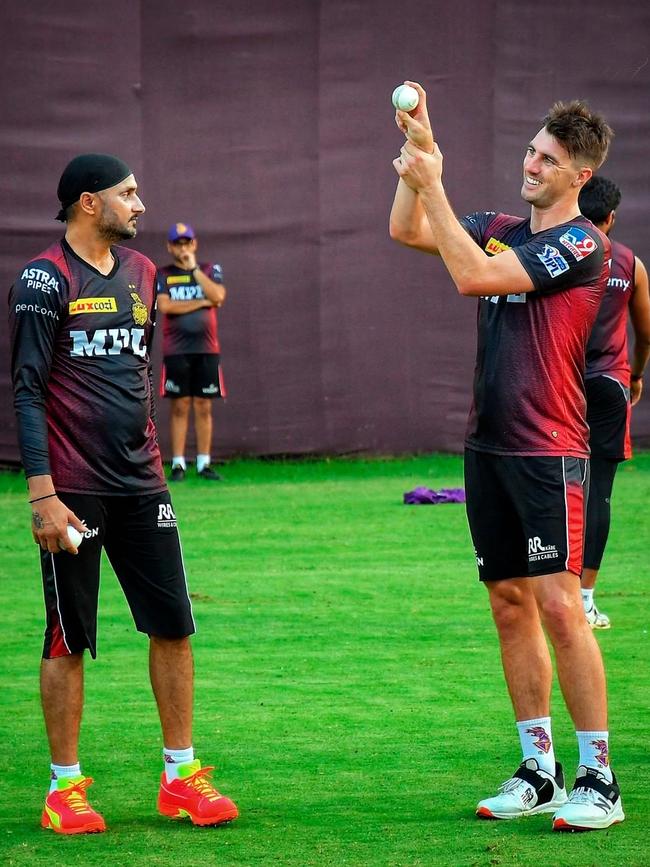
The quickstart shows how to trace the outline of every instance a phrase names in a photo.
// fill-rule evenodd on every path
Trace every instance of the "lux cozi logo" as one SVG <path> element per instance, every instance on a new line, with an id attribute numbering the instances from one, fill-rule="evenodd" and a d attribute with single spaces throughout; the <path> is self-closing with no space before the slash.
<path id="1" fill-rule="evenodd" d="M 69 315 L 78 315 L 84 313 L 95 313 L 116 312 L 118 308 L 115 297 L 91 298 L 78 299 L 69 303 Z"/>
<path id="2" fill-rule="evenodd" d="M 146 344 L 144 338 L 144 328 L 111 328 L 109 329 L 99 329 L 90 334 L 84 330 L 70 331 L 72 347 L 69 353 L 73 356 L 97 356 L 116 355 L 126 352 L 142 357 L 146 357 Z"/>

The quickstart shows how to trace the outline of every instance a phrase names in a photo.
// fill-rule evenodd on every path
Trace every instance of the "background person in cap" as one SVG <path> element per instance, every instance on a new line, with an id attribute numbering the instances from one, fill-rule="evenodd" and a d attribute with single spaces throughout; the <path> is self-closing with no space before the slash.
<path id="1" fill-rule="evenodd" d="M 607 542 L 610 525 L 610 502 L 615 476 L 619 463 L 632 457 L 630 430 L 631 409 L 641 398 L 644 370 L 650 357 L 650 300 L 647 271 L 643 263 L 630 248 L 612 239 L 611 268 L 606 291 L 587 345 L 585 380 L 587 403 L 587 420 L 590 430 L 590 481 L 586 517 L 585 548 L 581 589 L 586 617 L 592 629 L 607 629 L 611 626 L 609 617 L 597 608 L 594 598 L 594 588 Z M 582 214 L 608 236 L 615 224 L 615 215 L 621 200 L 621 192 L 617 185 L 603 176 L 597 175 L 589 180 L 580 191 L 578 203 Z M 627 334 L 628 313 L 635 336 L 630 365 Z"/>
<path id="2" fill-rule="evenodd" d="M 197 241 L 192 226 L 178 222 L 169 229 L 167 248 L 174 262 L 158 269 L 158 309 L 164 314 L 163 333 L 163 362 L 162 393 L 172 401 L 171 424 L 172 462 L 171 481 L 183 481 L 186 470 L 185 450 L 191 406 L 193 407 L 197 452 L 196 462 L 198 475 L 206 480 L 221 480 L 211 465 L 212 428 L 212 400 L 226 396 L 221 372 L 218 333 L 217 308 L 223 305 L 226 295 L 221 265 L 212 263 L 197 264 Z"/>
<path id="3" fill-rule="evenodd" d="M 195 824 L 217 824 L 237 817 L 236 806 L 212 787 L 192 749 L 193 662 L 189 637 L 195 630 L 175 518 L 164 476 L 153 415 L 153 395 L 149 354 L 155 303 L 155 266 L 148 258 L 116 243 L 135 237 L 138 218 L 145 212 L 130 167 L 112 155 L 86 154 L 75 158 L 66 168 L 59 183 L 60 219 L 66 223 L 66 234 L 22 268 L 10 291 L 12 374 L 21 455 L 28 483 L 33 537 L 39 545 L 47 617 L 41 674 L 41 697 L 51 754 L 51 782 L 40 824 L 62 835 L 105 831 L 104 818 L 89 806 L 86 792 L 93 779 L 82 774 L 77 751 L 83 704 L 83 659 L 86 649 L 95 658 L 100 559 L 104 547 L 125 594 L 138 630 L 149 636 L 150 676 L 162 726 L 164 768 L 158 798 L 158 811 L 170 817 L 189 816 Z M 116 755 L 124 787 L 128 788 L 129 755 Z M 68 535 L 68 524 L 84 535 L 78 549 Z"/>

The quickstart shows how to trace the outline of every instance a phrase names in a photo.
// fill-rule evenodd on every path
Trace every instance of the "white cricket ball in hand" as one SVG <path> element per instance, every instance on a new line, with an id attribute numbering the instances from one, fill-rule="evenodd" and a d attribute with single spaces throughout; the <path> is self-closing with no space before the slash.
<path id="1" fill-rule="evenodd" d="M 411 111 L 417 107 L 419 100 L 419 95 L 416 89 L 409 85 L 403 84 L 395 88 L 392 95 L 392 103 L 395 108 L 407 112 Z"/>
<path id="2" fill-rule="evenodd" d="M 69 524 L 67 526 L 67 534 L 69 540 L 77 549 L 83 540 L 83 534 L 79 532 L 76 528 Z"/>

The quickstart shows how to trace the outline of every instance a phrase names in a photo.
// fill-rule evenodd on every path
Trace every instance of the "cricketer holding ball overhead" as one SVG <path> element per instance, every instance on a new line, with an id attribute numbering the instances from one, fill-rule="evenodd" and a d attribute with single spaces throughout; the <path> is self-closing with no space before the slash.
<path id="1" fill-rule="evenodd" d="M 606 157 L 612 132 L 604 120 L 580 100 L 554 104 L 524 151 L 522 197 L 531 209 L 527 219 L 490 211 L 471 214 L 459 221 L 448 203 L 442 181 L 442 154 L 432 135 L 424 90 L 416 82 L 407 82 L 419 91 L 418 108 L 410 114 L 397 110 L 396 123 L 407 139 L 393 164 L 399 178 L 390 220 L 390 236 L 409 247 L 441 256 L 460 294 L 478 299 L 478 341 L 473 400 L 466 433 L 465 472 L 468 517 L 480 578 L 487 588 L 522 750 L 522 764 L 494 795 L 478 802 L 477 814 L 484 818 L 511 819 L 536 813 L 553 813 L 553 830 L 603 829 L 624 819 L 618 784 L 610 768 L 605 677 L 600 651 L 584 615 L 580 589 L 589 447 L 584 383 L 585 349 L 609 276 L 610 241 L 579 212 L 578 193 Z M 553 646 L 562 692 L 577 732 L 579 759 L 575 784 L 567 796 L 562 768 L 555 759 L 550 716 L 552 665 L 545 635 Z"/>
<path id="2" fill-rule="evenodd" d="M 158 811 L 173 818 L 188 817 L 197 825 L 217 825 L 237 817 L 237 807 L 213 787 L 192 748 L 193 663 L 189 637 L 195 630 L 174 512 L 164 478 L 154 423 L 150 358 L 155 302 L 155 266 L 150 260 L 118 243 L 135 237 L 138 218 L 145 212 L 132 171 L 121 159 L 107 154 L 82 154 L 68 163 L 58 185 L 59 219 L 66 223 L 66 234 L 21 268 L 10 292 L 12 372 L 21 455 L 28 482 L 33 536 L 39 547 L 47 618 L 41 672 L 41 697 L 51 754 L 51 781 L 40 824 L 62 835 L 105 831 L 104 818 L 87 803 L 87 788 L 93 781 L 80 770 L 78 745 L 83 699 L 83 657 L 86 650 L 95 658 L 100 557 L 104 548 L 123 589 L 138 630 L 149 636 L 150 676 L 162 726 L 164 766 L 158 796 Z M 112 756 L 130 797 L 130 754 Z M 85 536 L 78 550 L 66 531 L 68 525 Z"/>

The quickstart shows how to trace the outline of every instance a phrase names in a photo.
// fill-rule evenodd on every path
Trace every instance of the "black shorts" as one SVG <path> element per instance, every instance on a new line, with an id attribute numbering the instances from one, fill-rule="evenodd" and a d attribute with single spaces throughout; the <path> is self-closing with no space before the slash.
<path id="1" fill-rule="evenodd" d="M 466 449 L 465 454 L 465 479 L 468 520 L 475 550 L 480 580 L 485 581 L 532 576 L 568 571 L 580 576 L 582 569 L 585 515 L 588 487 L 588 460 L 569 457 L 535 457 L 499 456 Z"/>
<path id="2" fill-rule="evenodd" d="M 162 386 L 162 394 L 166 397 L 172 398 L 187 397 L 197 397 L 211 399 L 225 397 L 225 388 L 218 354 L 187 354 L 181 355 L 166 356 L 163 363 Z"/>
<path id="3" fill-rule="evenodd" d="M 100 556 L 103 547 L 122 587 L 138 630 L 151 636 L 166 638 L 181 638 L 194 633 L 195 629 L 176 522 L 168 490 L 160 493 L 134 496 L 100 496 L 63 493 L 58 496 L 88 527 L 75 557 L 64 551 L 54 554 L 40 550 L 46 612 L 46 625 L 43 658 L 53 658 L 89 650 L 94 659 L 96 652 L 97 611 L 100 579 Z"/>
<path id="4" fill-rule="evenodd" d="M 590 428 L 590 445 L 592 456 L 621 462 L 631 457 L 630 419 L 631 415 L 630 391 L 616 379 L 607 375 L 601 375 L 586 380 L 587 412 L 587 422 Z"/>

